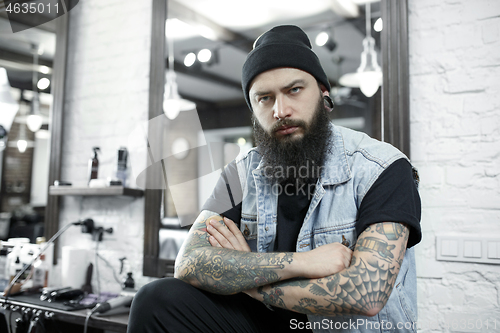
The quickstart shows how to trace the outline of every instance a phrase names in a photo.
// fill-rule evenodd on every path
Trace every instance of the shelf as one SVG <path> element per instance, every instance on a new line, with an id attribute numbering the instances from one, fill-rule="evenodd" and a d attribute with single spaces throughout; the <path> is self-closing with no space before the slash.
<path id="1" fill-rule="evenodd" d="M 125 196 L 140 197 L 144 195 L 144 191 L 140 189 L 136 189 L 119 186 L 112 186 L 101 188 L 78 187 L 68 186 L 49 186 L 49 195 L 62 196 Z"/>

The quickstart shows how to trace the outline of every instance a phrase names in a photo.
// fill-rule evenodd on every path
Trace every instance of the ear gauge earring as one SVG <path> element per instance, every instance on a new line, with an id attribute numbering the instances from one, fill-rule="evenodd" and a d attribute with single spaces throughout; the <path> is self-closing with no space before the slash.
<path id="1" fill-rule="evenodd" d="M 329 108 L 331 112 L 334 108 L 334 103 L 332 99 L 328 95 L 324 95 L 323 98 L 324 98 L 325 106 Z"/>

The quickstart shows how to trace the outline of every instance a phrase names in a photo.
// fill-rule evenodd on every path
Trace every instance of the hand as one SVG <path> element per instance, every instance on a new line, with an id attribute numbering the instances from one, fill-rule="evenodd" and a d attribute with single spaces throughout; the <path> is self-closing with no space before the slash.
<path id="1" fill-rule="evenodd" d="M 214 219 L 207 220 L 207 231 L 210 235 L 209 240 L 210 244 L 215 247 L 221 247 L 240 251 L 251 252 L 251 250 L 241 232 L 233 221 L 229 219 L 224 217 L 225 226 Z"/>
<path id="2" fill-rule="evenodd" d="M 353 251 L 340 243 L 331 243 L 319 247 L 307 252 L 299 252 L 304 266 L 303 268 L 304 278 L 320 278 L 335 274 L 350 266 Z"/>

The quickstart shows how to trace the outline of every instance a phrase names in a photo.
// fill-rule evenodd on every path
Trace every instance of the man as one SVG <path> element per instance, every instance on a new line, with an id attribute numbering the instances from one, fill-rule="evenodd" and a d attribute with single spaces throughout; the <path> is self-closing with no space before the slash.
<path id="1" fill-rule="evenodd" d="M 405 155 L 393 147 L 370 138 L 364 134 L 329 124 L 328 113 L 334 105 L 328 97 L 329 83 L 305 33 L 296 26 L 278 26 L 258 38 L 243 67 L 242 84 L 246 100 L 252 111 L 257 147 L 227 166 L 213 193 L 195 222 L 176 260 L 175 279 L 161 279 L 146 286 L 135 296 L 128 332 L 282 332 L 300 329 L 317 332 L 416 331 L 416 279 L 413 246 L 420 241 L 420 202 L 411 166 Z"/>

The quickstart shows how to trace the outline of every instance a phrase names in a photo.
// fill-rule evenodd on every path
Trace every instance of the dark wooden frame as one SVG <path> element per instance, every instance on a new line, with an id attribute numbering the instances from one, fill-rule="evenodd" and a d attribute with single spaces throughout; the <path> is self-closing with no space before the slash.
<path id="1" fill-rule="evenodd" d="M 49 184 L 53 184 L 55 180 L 60 180 L 61 172 L 62 151 L 64 103 L 66 75 L 69 28 L 69 12 L 56 19 L 56 49 L 53 64 L 52 86 L 53 104 L 51 115 L 50 130 L 51 136 L 49 166 Z M 46 239 L 50 239 L 59 229 L 59 209 L 60 197 L 48 195 L 47 204 L 45 215 L 45 228 L 44 232 Z M 53 263 L 57 264 L 57 246 L 54 246 L 54 252 Z"/>
<path id="2" fill-rule="evenodd" d="M 164 91 L 166 47 L 165 28 L 165 24 L 167 17 L 167 0 L 153 0 L 152 9 L 152 27 L 151 40 L 150 73 L 149 106 L 149 120 L 162 114 L 163 97 Z M 145 189 L 145 200 L 144 229 L 144 246 L 143 275 L 148 276 L 161 277 L 166 275 L 167 271 L 166 267 L 173 265 L 173 261 L 167 261 L 159 258 L 159 229 L 161 222 L 161 212 L 162 190 L 156 189 Z M 147 171 L 147 184 L 156 184 L 161 183 L 162 172 L 159 168 L 159 163 L 150 166 Z M 163 138 L 160 135 L 159 131 L 149 131 L 148 141 L 161 142 Z M 152 133 L 157 133 L 158 137 L 151 137 Z"/>
<path id="3" fill-rule="evenodd" d="M 382 0 L 381 5 L 382 18 L 384 27 L 381 33 L 383 80 L 382 88 L 383 100 L 382 112 L 383 130 L 382 137 L 383 141 L 389 142 L 410 157 L 409 84 L 409 64 L 408 41 L 408 9 L 407 0 Z"/>
<path id="4" fill-rule="evenodd" d="M 409 116 L 408 43 L 407 10 L 407 0 L 381 0 L 381 6 L 384 28 L 381 33 L 382 47 L 383 90 L 382 95 L 383 104 L 382 108 L 383 130 L 383 139 L 397 147 L 409 156 L 410 150 L 409 140 L 410 136 Z M 173 260 L 159 259 L 159 239 L 161 194 L 161 190 L 145 190 L 144 255 L 143 272 L 144 276 L 162 277 L 173 273 Z M 163 91 L 165 63 L 165 45 L 164 28 L 166 16 L 166 0 L 153 0 L 153 15 L 151 47 L 150 108 L 150 118 L 156 116 L 161 113 Z M 147 177 L 161 177 L 161 172 L 150 169 Z"/>

